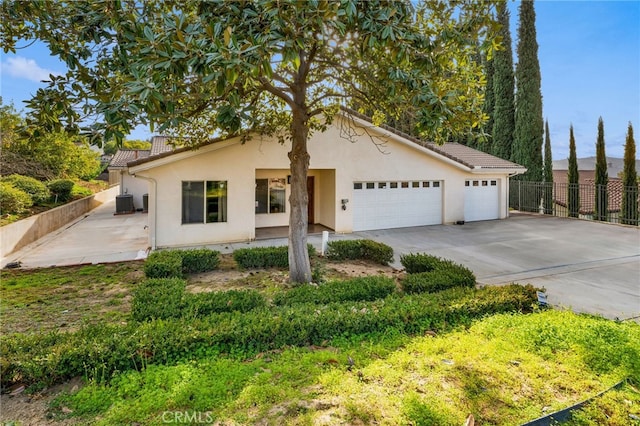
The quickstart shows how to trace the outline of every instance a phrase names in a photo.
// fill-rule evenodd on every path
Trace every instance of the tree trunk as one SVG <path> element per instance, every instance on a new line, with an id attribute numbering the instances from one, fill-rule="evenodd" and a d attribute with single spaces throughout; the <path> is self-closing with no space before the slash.
<path id="1" fill-rule="evenodd" d="M 311 281 L 311 269 L 307 246 L 308 216 L 308 204 L 307 179 L 310 157 L 307 150 L 308 125 L 306 115 L 302 108 L 292 108 L 292 122 L 291 126 L 292 146 L 291 150 L 288 154 L 290 160 L 291 182 L 291 194 L 289 199 L 291 208 L 289 223 L 289 248 L 288 252 L 290 281 L 296 283 L 307 283 Z"/>

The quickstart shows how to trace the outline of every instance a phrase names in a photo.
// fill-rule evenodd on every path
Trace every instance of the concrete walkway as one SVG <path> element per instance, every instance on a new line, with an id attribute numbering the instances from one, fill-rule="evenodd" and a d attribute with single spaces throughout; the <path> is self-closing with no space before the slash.
<path id="1" fill-rule="evenodd" d="M 9 262 L 19 261 L 22 268 L 30 268 L 84 264 L 116 262 L 146 258 L 148 246 L 147 213 L 138 213 L 127 215 L 114 215 L 115 210 L 115 200 L 103 204 L 78 219 L 26 246 L 21 249 L 2 258 L 0 264 L 3 268 Z"/>

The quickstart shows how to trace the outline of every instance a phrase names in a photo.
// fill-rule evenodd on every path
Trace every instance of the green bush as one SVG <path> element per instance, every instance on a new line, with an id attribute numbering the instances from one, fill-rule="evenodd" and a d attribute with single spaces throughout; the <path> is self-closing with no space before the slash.
<path id="1" fill-rule="evenodd" d="M 231 312 L 235 311 L 242 312 L 247 312 L 256 308 L 266 306 L 266 299 L 258 292 L 254 290 L 228 290 L 230 291 L 192 294 L 187 294 L 185 298 L 183 312 L 183 317 L 203 317 L 214 313 Z"/>
<path id="2" fill-rule="evenodd" d="M 233 256 L 238 265 L 244 269 L 269 268 L 273 267 L 278 268 L 286 268 L 289 266 L 288 259 L 288 246 L 281 246 L 279 247 L 259 247 L 239 249 L 233 252 Z M 316 252 L 314 247 L 309 244 L 308 246 L 309 257 L 314 256 Z"/>
<path id="3" fill-rule="evenodd" d="M 396 287 L 393 279 L 383 276 L 369 276 L 337 281 L 332 281 L 315 286 L 310 284 L 299 286 L 285 292 L 276 294 L 273 300 L 274 304 L 279 305 L 291 305 L 297 303 L 308 303 L 325 304 L 333 302 L 360 301 L 371 301 L 384 298 L 395 292 Z"/>
<path id="4" fill-rule="evenodd" d="M 475 287 L 475 278 L 471 272 L 462 270 L 458 271 L 452 269 L 438 270 L 413 274 L 407 274 L 401 283 L 403 290 L 407 293 L 433 293 L 455 287 Z"/>
<path id="5" fill-rule="evenodd" d="M 147 280 L 138 285 L 133 291 L 132 306 L 132 318 L 136 321 L 145 321 L 155 319 L 177 318 L 181 316 L 186 283 L 184 280 L 176 278 L 157 278 Z"/>
<path id="6" fill-rule="evenodd" d="M 443 259 L 432 255 L 419 253 L 417 254 L 400 255 L 400 263 L 404 266 L 406 273 L 411 274 L 431 271 L 441 266 Z"/>
<path id="7" fill-rule="evenodd" d="M 363 239 L 359 240 L 348 240 L 332 241 L 328 243 L 328 249 L 326 255 L 330 260 L 369 260 L 382 265 L 387 265 L 393 261 L 393 249 L 385 244 L 370 240 Z"/>
<path id="8" fill-rule="evenodd" d="M 31 198 L 28 194 L 9 183 L 0 182 L 0 214 L 19 214 L 25 211 L 32 206 L 33 202 Z"/>
<path id="9" fill-rule="evenodd" d="M 74 184 L 70 195 L 71 199 L 79 199 L 92 195 L 93 193 L 91 190 L 85 187 L 77 185 Z"/>
<path id="10" fill-rule="evenodd" d="M 0 366 L 3 372 L 0 385 L 5 388 L 17 382 L 29 384 L 37 383 L 49 385 L 78 376 L 86 376 L 90 379 L 110 377 L 115 373 L 139 368 L 146 364 L 166 364 L 214 353 L 233 353 L 241 356 L 292 345 L 321 344 L 336 337 L 345 337 L 392 330 L 403 333 L 419 333 L 428 330 L 442 331 L 449 328 L 470 324 L 473 319 L 496 313 L 513 311 L 530 312 L 536 300 L 536 289 L 531 286 L 511 285 L 478 289 L 453 289 L 434 294 L 419 294 L 408 296 L 393 296 L 373 302 L 348 302 L 323 305 L 307 304 L 254 309 L 248 312 L 227 312 L 194 319 L 179 318 L 146 322 L 131 322 L 125 325 L 88 325 L 75 332 L 41 334 L 37 333 L 0 336 Z M 181 280 L 164 280 L 159 282 L 173 282 L 179 291 Z M 172 298 L 172 306 L 178 303 L 177 290 Z M 155 296 L 149 288 L 147 298 L 151 302 Z M 620 358 L 621 364 L 629 361 L 626 355 Z"/>
<path id="11" fill-rule="evenodd" d="M 178 250 L 165 250 L 163 251 L 154 251 L 148 256 L 145 262 L 144 267 L 145 276 L 149 278 L 181 278 L 183 274 L 182 257 Z"/>
<path id="12" fill-rule="evenodd" d="M 51 192 L 57 202 L 66 202 L 70 201 L 72 196 L 71 194 L 74 186 L 74 181 L 67 179 L 57 179 L 47 183 L 48 188 Z"/>
<path id="13" fill-rule="evenodd" d="M 16 188 L 21 190 L 28 194 L 35 205 L 39 205 L 49 200 L 51 195 L 49 190 L 44 183 L 32 177 L 24 176 L 17 174 L 13 174 L 2 178 L 2 182 L 7 182 L 11 184 Z"/>
<path id="14" fill-rule="evenodd" d="M 220 252 L 205 248 L 203 249 L 180 250 L 179 253 L 182 259 L 182 268 L 184 273 L 193 273 L 206 272 L 214 270 L 219 266 L 220 260 L 219 256 Z"/>

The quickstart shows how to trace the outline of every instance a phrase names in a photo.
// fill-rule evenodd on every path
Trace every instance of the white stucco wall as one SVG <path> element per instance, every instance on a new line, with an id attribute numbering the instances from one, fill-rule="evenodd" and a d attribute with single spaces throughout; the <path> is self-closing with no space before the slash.
<path id="1" fill-rule="evenodd" d="M 132 176 L 127 172 L 123 171 L 121 175 L 120 188 L 120 194 L 133 194 L 134 207 L 137 209 L 143 209 L 143 194 L 149 194 L 149 182 Z"/>
<path id="2" fill-rule="evenodd" d="M 287 226 L 290 205 L 284 214 L 255 214 L 255 179 L 272 177 L 285 178 L 289 173 L 288 145 L 279 145 L 276 140 L 258 137 L 241 145 L 237 139 L 208 145 L 196 151 L 183 152 L 134 167 L 130 170 L 137 175 L 152 178 L 157 184 L 157 213 L 151 224 L 150 235 L 156 234 L 155 246 L 162 247 L 251 240 L 255 237 L 255 227 Z M 400 143 L 386 133 L 380 134 L 383 139 L 372 140 L 366 133 L 352 141 L 343 138 L 337 124 L 325 132 L 313 134 L 308 144 L 310 156 L 310 176 L 315 176 L 315 221 L 343 233 L 351 232 L 353 220 L 351 204 L 347 203 L 347 210 L 341 210 L 340 199 L 353 199 L 353 181 L 387 181 L 440 180 L 443 186 L 443 223 L 451 223 L 464 219 L 464 180 L 479 175 L 460 169 L 449 160 L 435 157 L 413 143 Z M 181 181 L 201 181 L 222 180 L 228 182 L 227 223 L 181 224 Z M 506 174 L 482 174 L 482 178 L 499 180 L 501 194 L 501 217 L 506 217 Z M 287 185 L 287 200 L 291 186 Z"/>

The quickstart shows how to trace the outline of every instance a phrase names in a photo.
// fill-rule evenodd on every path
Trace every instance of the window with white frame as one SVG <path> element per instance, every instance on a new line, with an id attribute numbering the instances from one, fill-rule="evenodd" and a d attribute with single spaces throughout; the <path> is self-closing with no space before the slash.
<path id="1" fill-rule="evenodd" d="M 206 223 L 227 222 L 227 181 L 182 181 L 182 224 Z"/>
<path id="2" fill-rule="evenodd" d="M 267 179 L 256 179 L 255 204 L 255 214 L 284 213 L 286 210 L 286 178 L 269 178 Z"/>

